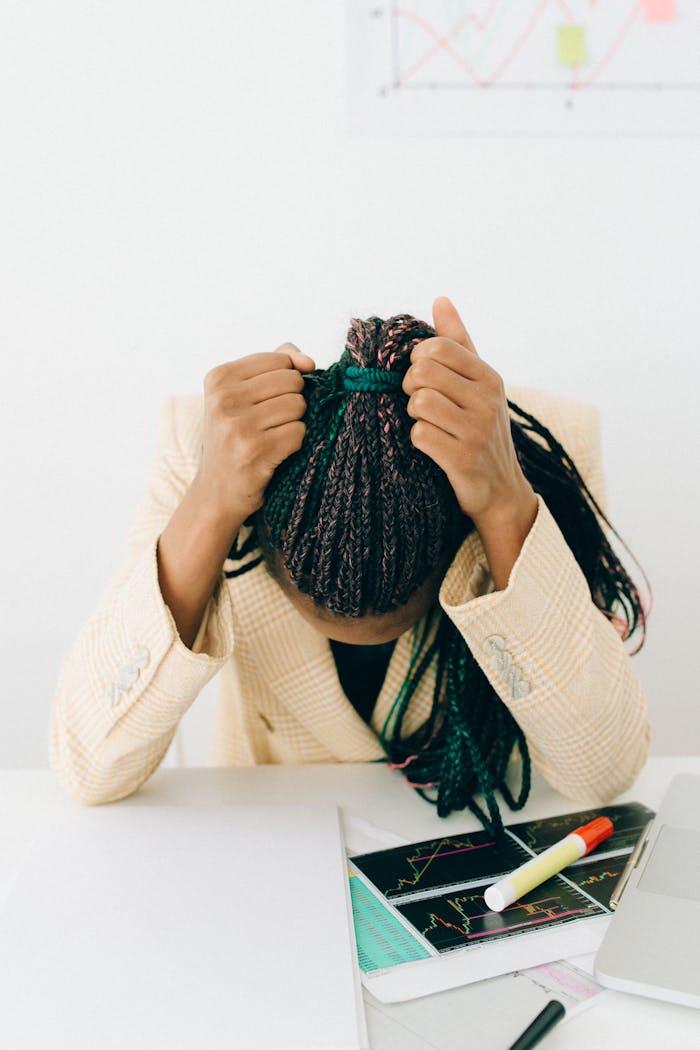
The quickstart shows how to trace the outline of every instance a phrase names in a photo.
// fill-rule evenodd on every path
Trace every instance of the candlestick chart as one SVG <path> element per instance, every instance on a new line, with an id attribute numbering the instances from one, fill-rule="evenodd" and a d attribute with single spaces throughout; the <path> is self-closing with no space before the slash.
<path id="1" fill-rule="evenodd" d="M 633 849 L 638 838 L 654 814 L 647 806 L 635 802 L 584 810 L 547 819 L 524 822 L 508 826 L 509 830 L 523 842 L 527 848 L 536 853 L 541 853 L 567 834 L 601 816 L 606 816 L 612 821 L 614 828 L 613 834 L 599 846 L 596 852 L 597 856 L 605 854 Z"/>
<path id="2" fill-rule="evenodd" d="M 448 886 L 480 881 L 486 878 L 505 874 L 529 859 L 529 855 L 517 841 L 505 836 L 497 841 L 488 832 L 476 832 L 468 835 L 429 840 L 368 854 L 353 858 L 355 864 L 389 900 L 395 900 L 418 893 L 424 893 Z"/>
<path id="3" fill-rule="evenodd" d="M 628 857 L 654 811 L 639 803 L 632 802 L 508 825 L 503 836 L 495 837 L 485 830 L 444 836 L 350 857 L 351 885 L 356 936 L 362 969 L 367 973 L 424 958 L 426 953 L 445 953 L 586 918 L 609 914 L 609 902 Z M 575 829 L 599 816 L 608 816 L 615 828 L 613 835 L 592 852 L 499 913 L 488 910 L 483 897 L 486 888 Z"/>
<path id="4" fill-rule="evenodd" d="M 604 914 L 603 909 L 561 879 L 554 877 L 499 913 L 490 911 L 484 902 L 483 896 L 486 886 L 477 887 L 465 893 L 449 894 L 397 905 L 397 910 L 441 953 L 480 942 L 491 941 L 537 928 L 551 927 L 576 919 Z"/>
<path id="5" fill-rule="evenodd" d="M 610 900 L 627 861 L 629 852 L 617 857 L 597 858 L 590 859 L 587 863 L 581 863 L 569 867 L 562 872 L 565 877 L 607 909 L 609 909 Z"/>

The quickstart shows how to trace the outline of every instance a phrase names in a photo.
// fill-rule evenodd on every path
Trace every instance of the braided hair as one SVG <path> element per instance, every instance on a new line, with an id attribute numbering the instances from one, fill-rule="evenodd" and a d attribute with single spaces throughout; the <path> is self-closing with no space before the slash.
<path id="1" fill-rule="evenodd" d="M 278 466 L 266 490 L 263 506 L 249 522 L 253 529 L 242 546 L 235 544 L 228 557 L 242 559 L 256 549 L 263 552 L 227 575 L 242 573 L 273 553 L 279 553 L 294 585 L 321 607 L 349 618 L 384 613 L 404 605 L 424 581 L 452 558 L 474 525 L 461 510 L 445 472 L 410 442 L 411 419 L 406 410 L 407 396 L 400 388 L 415 344 L 436 334 L 431 326 L 405 313 L 386 319 L 352 319 L 340 361 L 305 375 L 306 431 L 302 447 Z M 530 759 L 524 734 L 489 682 L 457 628 L 437 603 L 414 628 L 409 668 L 379 735 L 391 765 L 402 769 L 410 784 L 443 815 L 468 807 L 490 831 L 499 834 L 504 827 L 494 793 L 498 789 L 512 811 L 524 807 L 530 789 Z M 513 442 L 524 475 L 544 498 L 587 581 L 594 604 L 612 620 L 625 638 L 646 625 L 641 597 L 609 543 L 602 524 L 617 535 L 578 472 L 568 453 L 536 418 L 509 401 Z M 421 679 L 429 666 L 436 667 L 431 713 L 418 731 L 403 735 L 404 718 Z M 521 784 L 513 796 L 504 777 L 515 746 L 521 755 Z M 481 794 L 487 812 L 474 799 Z"/>

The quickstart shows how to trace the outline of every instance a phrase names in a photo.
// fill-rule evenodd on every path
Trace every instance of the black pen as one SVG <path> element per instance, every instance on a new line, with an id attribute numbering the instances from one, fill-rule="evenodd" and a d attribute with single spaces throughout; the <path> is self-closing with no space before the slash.
<path id="1" fill-rule="evenodd" d="M 552 999 L 534 1019 L 531 1023 L 507 1050 L 529 1050 L 536 1045 L 549 1030 L 565 1015 L 565 1009 L 562 1003 Z"/>

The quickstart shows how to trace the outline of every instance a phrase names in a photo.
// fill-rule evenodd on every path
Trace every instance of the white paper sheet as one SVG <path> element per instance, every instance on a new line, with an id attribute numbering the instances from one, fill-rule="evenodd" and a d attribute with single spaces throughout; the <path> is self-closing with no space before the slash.
<path id="1" fill-rule="evenodd" d="M 372 1044 L 390 1050 L 464 1050 L 469 1047 L 485 1050 L 500 1050 L 511 1045 L 543 1007 L 555 997 L 566 1009 L 565 1024 L 606 993 L 588 977 L 566 963 L 553 963 L 536 969 L 513 973 L 416 999 L 390 1004 L 379 1002 L 365 989 L 367 1021 Z"/>
<path id="2" fill-rule="evenodd" d="M 384 1003 L 401 1002 L 516 971 L 529 969 L 548 962 L 596 951 L 609 922 L 609 915 L 572 922 L 566 926 L 505 939 L 500 943 L 481 947 L 477 950 L 464 950 L 401 965 L 380 972 L 361 975 L 363 982 L 372 995 Z"/>
<path id="3" fill-rule="evenodd" d="M 389 848 L 406 844 L 408 839 L 380 827 L 362 818 L 343 813 L 342 820 L 344 841 L 346 852 L 349 856 L 356 854 Z"/>
<path id="4" fill-rule="evenodd" d="M 70 812 L 51 837 L 37 848 L 12 888 L 0 916 L 0 1045 L 15 1050 L 117 1050 L 127 1046 L 163 1050 L 239 1047 L 249 1050 L 365 1050 L 367 1042 L 350 916 L 346 866 L 336 806 L 140 806 L 120 804 Z"/>

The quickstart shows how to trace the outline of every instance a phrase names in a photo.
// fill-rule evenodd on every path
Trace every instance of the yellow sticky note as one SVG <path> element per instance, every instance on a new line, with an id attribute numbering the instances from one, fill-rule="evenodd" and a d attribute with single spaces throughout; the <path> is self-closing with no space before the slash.
<path id="1" fill-rule="evenodd" d="M 557 50 L 559 63 L 566 66 L 583 66 L 586 61 L 585 35 L 584 26 L 568 24 L 557 27 Z"/>

